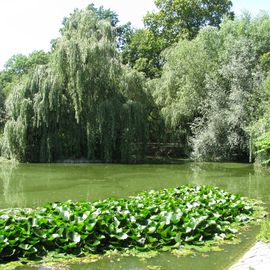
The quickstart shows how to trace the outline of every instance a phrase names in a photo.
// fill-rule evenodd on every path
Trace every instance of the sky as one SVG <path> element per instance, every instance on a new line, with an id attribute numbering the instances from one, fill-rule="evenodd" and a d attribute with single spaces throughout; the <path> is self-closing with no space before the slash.
<path id="1" fill-rule="evenodd" d="M 95 6 L 103 6 L 111 9 L 118 14 L 121 23 L 131 22 L 133 26 L 138 28 L 143 26 L 142 19 L 147 12 L 155 10 L 154 0 L 65 0 L 0 0 L 0 69 L 2 69 L 4 64 L 12 55 L 20 53 L 24 54 L 28 54 L 35 50 L 43 50 L 48 51 L 50 48 L 50 41 L 59 36 L 59 30 L 61 26 L 63 18 L 68 16 L 75 8 L 81 9 L 94 2 Z M 270 0 L 232 0 L 233 4 L 233 10 L 238 16 L 244 11 L 249 11 L 254 17 L 262 10 L 270 12 Z"/>

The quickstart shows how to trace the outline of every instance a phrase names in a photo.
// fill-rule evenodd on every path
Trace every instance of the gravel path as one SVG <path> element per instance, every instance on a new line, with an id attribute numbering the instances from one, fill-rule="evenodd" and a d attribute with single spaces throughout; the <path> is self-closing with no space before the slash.
<path id="1" fill-rule="evenodd" d="M 258 270 L 270 270 L 270 245 L 267 244 L 259 241 L 248 251 L 247 251 L 241 259 L 228 270 L 249 270 L 253 269 Z"/>

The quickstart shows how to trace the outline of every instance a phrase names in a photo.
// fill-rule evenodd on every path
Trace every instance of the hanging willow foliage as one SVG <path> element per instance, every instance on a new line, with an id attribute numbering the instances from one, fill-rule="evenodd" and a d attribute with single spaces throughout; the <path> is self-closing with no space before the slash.
<path id="1" fill-rule="evenodd" d="M 7 101 L 7 107 L 9 119 L 6 124 L 2 141 L 2 155 L 9 157 L 15 157 L 22 161 L 32 161 L 49 162 L 71 158 L 86 158 L 90 160 L 99 160 L 107 162 L 119 161 L 124 162 L 138 161 L 143 157 L 146 138 L 147 114 L 142 101 L 145 102 L 144 79 L 141 75 L 120 64 L 116 50 L 114 33 L 109 21 L 99 19 L 91 7 L 83 11 L 76 11 L 66 20 L 61 32 L 62 36 L 55 43 L 49 64 L 38 67 L 25 83 L 14 90 Z"/>

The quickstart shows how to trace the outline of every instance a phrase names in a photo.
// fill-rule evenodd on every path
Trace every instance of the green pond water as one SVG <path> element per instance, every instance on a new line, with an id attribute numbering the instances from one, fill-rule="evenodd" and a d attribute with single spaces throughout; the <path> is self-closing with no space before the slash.
<path id="1" fill-rule="evenodd" d="M 258 169 L 252 165 L 237 163 L 193 163 L 184 161 L 178 164 L 154 165 L 127 165 L 105 164 L 38 164 L 0 165 L 0 208 L 21 207 L 37 207 L 47 202 L 71 200 L 86 200 L 90 201 L 112 197 L 125 197 L 136 194 L 141 191 L 174 187 L 189 183 L 203 185 L 208 184 L 217 186 L 231 192 L 239 193 L 248 197 L 262 200 L 270 210 L 270 172 Z M 194 269 L 205 270 L 227 269 L 254 243 L 258 228 L 254 227 L 241 234 L 242 243 L 235 245 L 224 245 L 221 252 L 198 253 L 194 255 L 183 257 L 176 257 L 167 252 L 150 259 L 142 259 L 132 256 L 122 258 L 118 257 L 106 258 L 90 264 L 74 264 L 69 266 L 70 269 L 101 270 L 105 269 L 146 270 Z M 19 267 L 15 269 L 35 269 L 46 270 L 51 268 L 38 267 L 36 268 Z"/>

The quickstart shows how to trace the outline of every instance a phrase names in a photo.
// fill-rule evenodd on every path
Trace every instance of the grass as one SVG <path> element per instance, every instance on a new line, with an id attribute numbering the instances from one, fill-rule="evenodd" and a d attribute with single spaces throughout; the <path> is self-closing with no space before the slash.
<path id="1" fill-rule="evenodd" d="M 261 226 L 261 230 L 258 236 L 257 235 L 257 239 L 267 243 L 270 243 L 270 219 L 269 217 L 264 221 L 263 221 Z"/>

